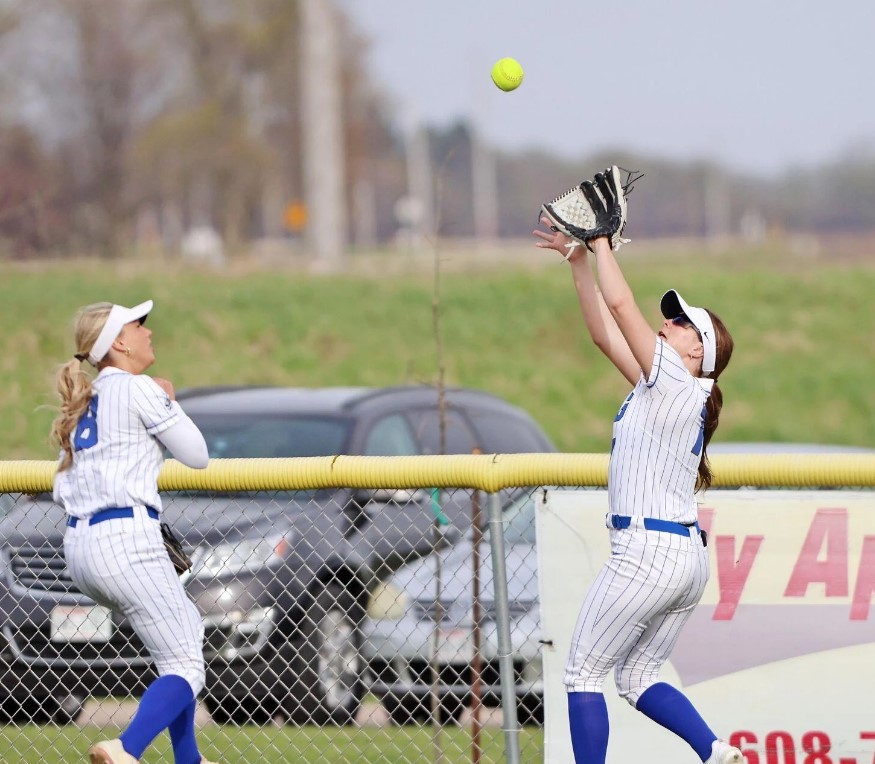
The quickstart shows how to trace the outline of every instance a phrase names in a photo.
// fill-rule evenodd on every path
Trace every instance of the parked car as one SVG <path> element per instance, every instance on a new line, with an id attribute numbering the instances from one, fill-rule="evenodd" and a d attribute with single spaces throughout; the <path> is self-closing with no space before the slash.
<path id="1" fill-rule="evenodd" d="M 294 723 L 351 722 L 361 704 L 366 666 L 361 654 L 363 621 L 369 591 L 403 563 L 434 550 L 436 538 L 450 541 L 463 535 L 470 516 L 470 491 L 443 495 L 439 508 L 457 533 L 435 534 L 433 495 L 427 491 L 331 490 L 309 491 L 209 493 L 179 491 L 163 495 L 164 517 L 181 537 L 195 564 L 183 582 L 204 617 L 207 678 L 204 701 L 216 721 L 244 722 L 281 716 Z M 444 453 L 469 453 L 476 447 L 487 453 L 544 452 L 556 450 L 530 415 L 498 397 L 472 389 L 446 389 L 442 428 L 436 389 L 426 386 L 386 388 L 208 388 L 179 392 L 178 401 L 203 431 L 213 458 L 292 457 L 344 454 L 381 455 L 435 454 Z M 65 514 L 47 495 L 19 496 L 0 524 L 0 709 L 44 714 L 59 722 L 74 720 L 89 695 L 126 695 L 141 690 L 153 675 L 143 647 L 123 618 L 108 615 L 75 589 L 61 556 Z"/>
<path id="2" fill-rule="evenodd" d="M 472 699 L 475 612 L 474 597 L 474 535 L 470 530 L 463 541 L 405 565 L 375 589 L 368 604 L 368 617 L 363 624 L 363 651 L 371 671 L 371 692 L 380 699 L 393 721 L 401 725 L 430 715 L 434 682 L 433 669 L 437 669 L 437 694 L 441 718 L 456 718 Z M 542 700 L 543 694 L 535 532 L 535 491 L 523 492 L 503 510 L 503 521 L 511 635 L 517 699 L 521 721 L 543 722 Z M 484 705 L 499 705 L 501 694 L 492 562 L 488 527 L 479 545 L 481 688 Z"/>
<path id="3" fill-rule="evenodd" d="M 473 652 L 473 539 L 470 533 L 464 541 L 404 565 L 373 591 L 363 627 L 364 639 L 363 652 L 372 673 L 371 691 L 380 699 L 394 722 L 401 724 L 426 718 L 431 712 L 432 695 L 436 691 L 441 718 L 454 718 L 472 700 Z M 539 609 L 535 536 L 535 492 L 531 490 L 506 507 L 503 514 L 511 639 L 520 722 L 543 723 L 540 613 Z M 481 675 L 483 703 L 489 705 L 499 704 L 501 695 L 491 555 L 487 530 L 479 551 L 479 572 L 481 599 Z M 709 454 L 845 454 L 873 453 L 873 449 L 819 444 L 716 442 L 709 447 Z"/>

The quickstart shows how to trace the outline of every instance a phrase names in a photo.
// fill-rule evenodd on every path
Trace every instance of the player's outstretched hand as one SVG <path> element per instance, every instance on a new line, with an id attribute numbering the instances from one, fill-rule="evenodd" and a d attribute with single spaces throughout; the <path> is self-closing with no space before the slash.
<path id="1" fill-rule="evenodd" d="M 175 392 L 173 384 L 168 380 L 162 378 L 154 377 L 153 379 L 156 384 L 166 393 L 171 400 L 175 400 Z"/>
<path id="2" fill-rule="evenodd" d="M 535 229 L 532 233 L 541 240 L 535 242 L 536 247 L 544 249 L 551 249 L 557 251 L 565 259 L 571 262 L 581 258 L 585 255 L 585 250 L 579 246 L 579 242 L 557 230 L 552 230 L 551 223 L 547 217 L 541 217 L 540 222 L 550 230 L 546 231 Z"/>

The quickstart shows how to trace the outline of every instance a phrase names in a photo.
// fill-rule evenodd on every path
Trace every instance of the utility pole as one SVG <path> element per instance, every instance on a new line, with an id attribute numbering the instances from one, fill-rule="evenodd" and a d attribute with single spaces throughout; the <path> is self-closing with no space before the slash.
<path id="1" fill-rule="evenodd" d="M 421 120 L 412 111 L 405 115 L 405 139 L 407 179 L 407 190 L 410 209 L 410 232 L 414 251 L 420 250 L 425 241 L 437 237 L 434 185 L 434 178 L 431 157 L 429 135 Z"/>
<path id="2" fill-rule="evenodd" d="M 472 187 L 475 236 L 479 246 L 489 247 L 494 245 L 498 237 L 498 222 L 497 181 L 494 151 L 486 144 L 479 126 L 475 124 L 471 131 L 472 171 Z"/>
<path id="3" fill-rule="evenodd" d="M 325 0 L 299 0 L 302 59 L 301 75 L 304 184 L 308 218 L 306 240 L 314 257 L 313 268 L 322 271 L 340 270 L 343 252 L 347 241 L 347 214 L 344 181 L 344 137 L 341 107 L 339 45 L 334 3 Z"/>

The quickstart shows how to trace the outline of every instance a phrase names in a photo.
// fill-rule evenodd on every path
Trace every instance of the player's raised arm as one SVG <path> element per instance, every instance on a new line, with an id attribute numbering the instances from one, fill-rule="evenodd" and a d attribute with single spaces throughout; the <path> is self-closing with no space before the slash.
<path id="1" fill-rule="evenodd" d="M 635 384 L 640 374 L 640 369 L 623 335 L 607 307 L 598 287 L 585 249 L 560 231 L 544 231 L 537 229 L 532 232 L 540 240 L 535 243 L 538 248 L 552 249 L 563 255 L 570 263 L 577 296 L 587 329 L 593 342 L 612 362 L 630 383 Z M 550 220 L 543 216 L 540 221 L 547 227 L 551 226 Z"/>
<path id="2" fill-rule="evenodd" d="M 633 294 L 617 262 L 607 236 L 592 240 L 591 245 L 596 254 L 599 283 L 605 304 L 626 342 L 637 368 L 648 378 L 651 372 L 657 335 L 647 322 L 636 302 Z M 637 381 L 637 375 L 633 382 Z"/>
<path id="3" fill-rule="evenodd" d="M 163 378 L 153 377 L 150 381 L 159 388 L 166 397 L 165 406 L 172 410 L 174 415 L 172 423 L 166 428 L 155 435 L 177 460 L 189 467 L 197 469 L 207 468 L 209 462 L 208 447 L 202 434 L 195 424 L 181 408 L 176 400 L 175 389 L 171 381 Z M 170 401 L 169 406 L 166 401 Z"/>
<path id="4" fill-rule="evenodd" d="M 209 462 L 208 448 L 203 435 L 191 419 L 180 410 L 181 415 L 179 421 L 156 436 L 169 451 L 173 457 L 188 467 L 196 469 L 203 469 L 207 467 Z"/>
<path id="5" fill-rule="evenodd" d="M 572 263 L 576 287 L 587 326 L 594 341 L 632 384 L 636 384 L 642 371 L 646 378 L 650 373 L 657 334 L 649 329 L 612 254 L 629 241 L 623 237 L 628 212 L 626 197 L 633 183 L 642 176 L 628 172 L 625 185 L 618 167 L 614 165 L 549 203 L 542 205 L 542 221 L 557 233 L 552 236 L 535 231 L 542 240 L 537 246 L 555 248 Z M 578 264 L 583 246 L 596 253 L 607 253 L 607 258 L 597 254 L 598 286 L 587 263 Z"/>

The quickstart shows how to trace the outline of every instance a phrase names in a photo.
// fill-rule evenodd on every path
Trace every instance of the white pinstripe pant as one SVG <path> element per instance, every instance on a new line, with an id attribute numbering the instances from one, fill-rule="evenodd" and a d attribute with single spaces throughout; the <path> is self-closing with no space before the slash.
<path id="1" fill-rule="evenodd" d="M 98 603 L 124 615 L 151 655 L 159 675 L 176 674 L 189 682 L 196 697 L 203 688 L 205 681 L 203 650 L 204 629 L 199 612 L 186 593 L 165 550 L 158 521 L 148 517 L 144 506 L 134 507 L 134 518 L 111 519 L 90 526 L 86 520 L 67 528 L 64 539 L 64 554 L 71 577 L 81 592 Z"/>
<path id="2" fill-rule="evenodd" d="M 588 592 L 579 614 L 565 671 L 564 683 L 568 692 L 601 692 L 608 672 L 614 667 L 618 693 L 634 706 L 642 693 L 658 680 L 659 670 L 670 656 L 682 628 L 701 598 L 709 576 L 708 553 L 694 528 L 689 537 L 660 531 L 630 528 L 622 530 L 611 530 L 611 555 Z"/>

